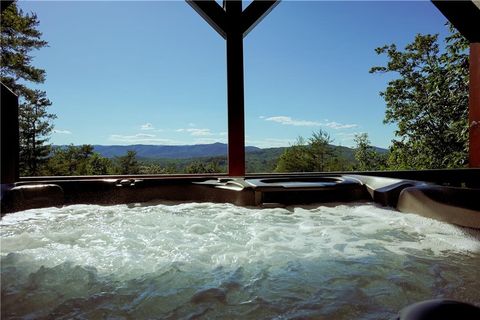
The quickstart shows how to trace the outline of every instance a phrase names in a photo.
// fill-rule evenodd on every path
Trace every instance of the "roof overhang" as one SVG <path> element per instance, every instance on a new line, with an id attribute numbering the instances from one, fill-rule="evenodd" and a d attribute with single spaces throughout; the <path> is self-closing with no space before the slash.
<path id="1" fill-rule="evenodd" d="M 432 2 L 452 24 L 469 42 L 480 42 L 480 0 L 471 1 L 473 0 L 432 0 Z"/>

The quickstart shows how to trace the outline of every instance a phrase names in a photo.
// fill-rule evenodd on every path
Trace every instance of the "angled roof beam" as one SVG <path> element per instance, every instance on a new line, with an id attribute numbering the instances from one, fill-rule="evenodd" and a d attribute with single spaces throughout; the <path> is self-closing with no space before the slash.
<path id="1" fill-rule="evenodd" d="M 226 13 L 224 9 L 214 0 L 185 0 L 197 13 L 225 39 L 226 39 Z"/>
<path id="2" fill-rule="evenodd" d="M 242 16 L 242 27 L 243 37 L 246 37 L 251 30 L 255 28 L 257 24 L 261 22 L 265 16 L 266 16 L 279 4 L 280 0 L 253 0 L 247 8 L 243 11 Z"/>
<path id="3" fill-rule="evenodd" d="M 432 0 L 432 2 L 439 10 L 454 26 L 461 34 L 471 42 L 480 42 L 480 8 L 478 4 L 473 1 L 438 0 Z"/>

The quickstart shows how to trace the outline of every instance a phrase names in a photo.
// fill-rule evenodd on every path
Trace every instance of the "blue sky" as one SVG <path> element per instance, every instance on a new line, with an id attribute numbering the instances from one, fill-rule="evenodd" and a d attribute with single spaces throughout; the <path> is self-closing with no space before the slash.
<path id="1" fill-rule="evenodd" d="M 40 29 L 50 46 L 34 53 L 34 64 L 47 72 L 46 82 L 38 87 L 45 89 L 53 104 L 50 111 L 58 116 L 50 142 L 58 144 L 188 144 L 226 142 L 227 123 L 226 94 L 225 42 L 192 8 L 182 1 L 156 1 L 138 2 L 116 1 L 97 2 L 91 1 L 20 1 L 19 6 L 26 11 L 36 12 L 40 21 Z M 429 1 L 370 1 L 282 1 L 244 40 L 245 78 L 246 144 L 262 147 L 289 146 L 298 136 L 309 137 L 314 130 L 325 129 L 338 145 L 352 146 L 354 133 L 367 132 L 373 145 L 388 147 L 394 135 L 395 125 L 383 125 L 385 104 L 379 95 L 392 75 L 369 75 L 370 66 L 385 64 L 385 57 L 375 55 L 374 48 L 394 42 L 401 47 L 412 41 L 416 33 L 440 33 L 442 39 L 447 33 L 446 20 Z"/>

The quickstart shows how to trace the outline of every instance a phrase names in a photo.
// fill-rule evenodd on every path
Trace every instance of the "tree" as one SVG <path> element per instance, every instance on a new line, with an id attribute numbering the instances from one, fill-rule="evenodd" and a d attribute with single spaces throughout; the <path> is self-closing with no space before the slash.
<path id="1" fill-rule="evenodd" d="M 107 158 L 101 156 L 97 153 L 93 153 L 90 158 L 89 161 L 89 175 L 105 175 L 112 174 L 114 171 L 113 165 L 111 160 Z"/>
<path id="2" fill-rule="evenodd" d="M 140 171 L 140 166 L 136 158 L 136 152 L 132 150 L 128 150 L 126 155 L 117 158 L 117 166 L 118 166 L 117 170 L 119 174 L 138 174 Z"/>
<path id="3" fill-rule="evenodd" d="M 309 140 L 309 152 L 311 161 L 311 165 L 312 171 L 321 172 L 325 171 L 327 166 L 331 160 L 331 159 L 335 157 L 334 153 L 330 145 L 332 141 L 329 134 L 322 130 L 317 131 L 319 132 L 314 132 Z"/>
<path id="4" fill-rule="evenodd" d="M 370 145 L 370 141 L 367 133 L 363 133 L 359 134 L 356 134 L 354 140 L 356 144 L 355 153 L 355 158 L 358 162 L 358 170 L 364 171 L 371 170 L 380 170 L 385 169 L 386 163 L 385 157 L 380 154 Z"/>
<path id="5" fill-rule="evenodd" d="M 71 145 L 66 147 L 57 147 L 53 149 L 51 157 L 48 160 L 45 165 L 44 174 L 49 175 L 103 175 L 115 173 L 115 169 L 111 160 L 103 157 L 94 151 L 93 146 L 89 145 L 76 146 Z"/>
<path id="6" fill-rule="evenodd" d="M 311 162 L 309 158 L 308 146 L 306 140 L 302 137 L 298 137 L 296 142 L 293 145 L 286 149 L 279 159 L 277 165 L 275 169 L 276 172 L 305 172 L 314 171 L 311 167 Z"/>
<path id="7" fill-rule="evenodd" d="M 139 174 L 160 174 L 169 175 L 178 173 L 177 168 L 172 164 L 163 167 L 157 164 L 143 164 L 140 168 Z"/>
<path id="8" fill-rule="evenodd" d="M 31 65 L 32 57 L 29 53 L 33 50 L 37 50 L 47 46 L 47 42 L 41 39 L 42 34 L 37 29 L 39 22 L 36 13 L 25 14 L 21 9 L 18 9 L 16 3 L 13 3 L 1 13 L 0 37 L 1 41 L 1 59 L 0 78 L 2 82 L 13 90 L 18 94 L 23 95 L 31 90 L 23 84 L 19 82 L 19 79 L 35 83 L 43 83 L 45 79 L 45 71 Z"/>
<path id="9" fill-rule="evenodd" d="M 51 121 L 56 117 L 46 111 L 51 102 L 46 98 L 46 92 L 28 88 L 24 82 L 43 83 L 45 79 L 45 71 L 31 65 L 33 57 L 29 53 L 47 46 L 47 42 L 41 39 L 42 33 L 37 29 L 39 22 L 35 13 L 25 14 L 15 3 L 11 3 L 1 14 L 0 34 L 1 48 L 0 81 L 13 90 L 19 97 L 20 147 L 20 166 L 22 175 L 38 175 L 41 171 L 41 165 L 45 163 L 45 158 L 48 154 L 49 147 L 47 144 L 48 136 L 52 129 Z"/>
<path id="10" fill-rule="evenodd" d="M 212 173 L 219 173 L 223 171 L 218 162 L 219 161 L 213 160 L 211 160 L 204 163 L 199 161 L 194 161 L 187 165 L 185 169 L 185 173 L 190 174 Z"/>
<path id="11" fill-rule="evenodd" d="M 49 135 L 54 128 L 48 120 L 55 118 L 56 115 L 48 114 L 46 108 L 52 104 L 45 96 L 45 92 L 38 90 L 34 90 L 27 93 L 29 103 L 24 103 L 20 105 L 21 112 L 19 112 L 20 153 L 19 158 L 20 161 L 21 175 L 28 176 L 40 175 L 42 165 L 46 162 L 51 150 L 50 146 L 46 144 Z"/>
<path id="12" fill-rule="evenodd" d="M 468 158 L 468 75 L 469 64 L 467 51 L 468 41 L 451 28 L 451 35 L 445 39 L 445 50 L 441 50 L 438 41 L 438 35 L 417 35 L 412 43 L 406 46 L 404 51 L 398 50 L 394 44 L 384 46 L 376 49 L 377 54 L 386 54 L 388 58 L 387 66 L 376 66 L 370 69 L 371 73 L 394 73 L 399 76 L 388 83 L 386 90 L 380 93 L 386 103 L 386 111 L 384 123 L 397 123 L 398 129 L 394 132 L 398 140 L 393 140 L 389 161 L 391 167 L 397 169 L 415 169 L 460 167 L 466 165 Z"/>
<path id="13" fill-rule="evenodd" d="M 278 172 L 317 172 L 339 170 L 343 169 L 345 165 L 345 161 L 340 160 L 338 155 L 334 151 L 330 144 L 332 141 L 328 133 L 322 130 L 312 133 L 312 137 L 307 140 L 301 137 L 298 138 L 295 144 L 285 150 L 279 159 L 275 171 Z"/>

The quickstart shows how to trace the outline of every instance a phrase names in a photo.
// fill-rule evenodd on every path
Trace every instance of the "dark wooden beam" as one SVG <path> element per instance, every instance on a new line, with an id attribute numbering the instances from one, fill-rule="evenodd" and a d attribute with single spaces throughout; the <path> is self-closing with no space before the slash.
<path id="1" fill-rule="evenodd" d="M 211 26 L 226 40 L 226 14 L 222 7 L 214 0 L 185 0 L 206 22 Z"/>
<path id="2" fill-rule="evenodd" d="M 480 168 L 480 42 L 473 42 L 470 44 L 469 87 L 469 163 L 470 168 Z"/>
<path id="3" fill-rule="evenodd" d="M 192 0 L 186 0 L 188 4 L 193 7 L 226 41 L 227 61 L 227 92 L 228 114 L 228 176 L 245 176 L 245 126 L 244 103 L 244 76 L 243 53 L 243 39 L 281 0 L 264 0 L 266 1 L 254 0 L 243 12 L 241 0 L 223 0 L 223 8 L 213 0 L 202 1 Z"/>
<path id="4" fill-rule="evenodd" d="M 0 109 L 1 125 L 1 148 L 0 152 L 1 158 L 1 184 L 12 184 L 19 180 L 19 170 L 18 166 L 19 158 L 19 130 L 18 107 L 18 97 L 8 88 L 2 83 L 0 83 L 1 89 Z"/>
<path id="5" fill-rule="evenodd" d="M 227 90 L 228 112 L 228 172 L 229 176 L 245 176 L 245 131 L 244 108 L 244 76 L 243 53 L 243 33 L 241 28 L 242 10 L 242 1 L 224 1 L 224 6 L 227 16 L 227 36 L 226 40 L 227 52 Z"/>
<path id="6" fill-rule="evenodd" d="M 470 0 L 456 0 L 432 0 L 432 2 L 463 36 L 467 38 L 471 42 L 480 42 L 480 8 Z"/>
<path id="7" fill-rule="evenodd" d="M 255 28 L 256 25 L 262 21 L 264 17 L 268 15 L 280 2 L 280 0 L 253 0 L 247 8 L 243 11 L 242 18 L 242 27 L 243 37 L 247 36 L 250 31 Z"/>

